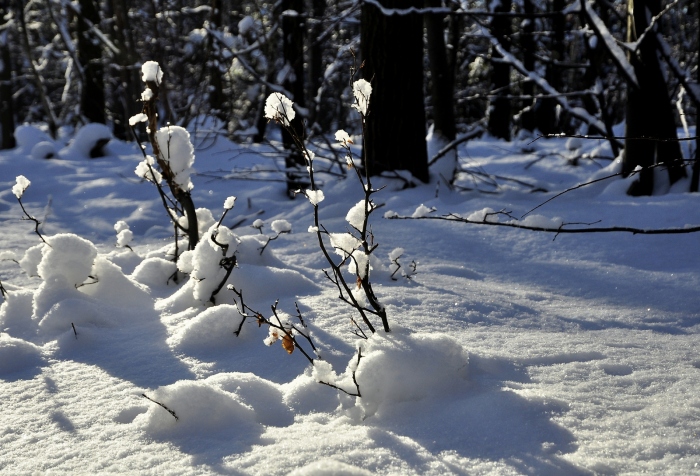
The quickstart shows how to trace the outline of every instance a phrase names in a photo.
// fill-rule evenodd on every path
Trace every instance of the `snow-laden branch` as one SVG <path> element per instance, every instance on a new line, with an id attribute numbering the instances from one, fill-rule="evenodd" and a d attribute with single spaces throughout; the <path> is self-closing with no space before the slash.
<path id="1" fill-rule="evenodd" d="M 493 12 L 482 10 L 467 10 L 459 8 L 454 10 L 450 8 L 442 7 L 430 7 L 420 8 L 416 7 L 402 8 L 392 8 L 383 6 L 378 0 L 361 0 L 364 5 L 371 5 L 375 7 L 385 16 L 391 16 L 395 15 L 399 16 L 415 14 L 422 15 L 430 14 L 435 15 L 475 16 L 478 17 L 513 17 L 520 18 L 524 17 L 533 18 L 543 18 L 556 16 L 571 13 L 575 13 L 576 10 L 572 8 L 565 9 L 561 11 L 528 13 L 522 12 Z"/>
<path id="2" fill-rule="evenodd" d="M 677 61 L 672 55 L 671 49 L 667 42 L 664 39 L 660 32 L 656 31 L 656 36 L 659 46 L 658 50 L 661 55 L 669 66 L 670 70 L 686 91 L 696 107 L 700 107 L 700 85 L 696 82 L 692 80 L 690 74 L 679 65 Z"/>
<path id="3" fill-rule="evenodd" d="M 414 220 L 433 220 L 450 221 L 471 224 L 497 226 L 560 234 L 567 233 L 591 233 L 614 232 L 625 232 L 635 234 L 657 235 L 664 234 L 680 234 L 700 232 L 700 225 L 687 225 L 681 228 L 646 229 L 642 228 L 618 226 L 606 227 L 589 227 L 597 223 L 563 222 L 557 225 L 554 221 L 541 216 L 531 216 L 529 222 L 532 223 L 549 221 L 553 226 L 542 226 L 530 224 L 526 221 L 517 220 L 511 216 L 509 212 L 503 210 L 499 211 L 491 211 L 481 214 L 483 218 L 475 219 L 452 213 L 441 216 L 402 216 L 398 215 L 388 216 L 387 219 Z M 498 216 L 505 216 L 513 219 L 503 222 L 498 221 Z M 590 226 L 586 228 L 566 228 L 570 226 Z"/>
<path id="4" fill-rule="evenodd" d="M 478 126 L 462 136 L 457 138 L 446 145 L 437 152 L 430 160 L 428 165 L 430 166 L 437 162 L 441 158 L 460 144 L 479 136 L 483 134 L 484 130 L 482 126 Z"/>
<path id="5" fill-rule="evenodd" d="M 649 22 L 649 25 L 645 28 L 644 32 L 637 37 L 636 41 L 632 42 L 622 42 L 622 45 L 633 53 L 636 53 L 640 46 L 647 36 L 656 26 L 659 20 L 673 7 L 680 1 L 678 0 L 674 0 L 669 4 L 660 12 L 657 15 L 653 16 Z"/>
<path id="6" fill-rule="evenodd" d="M 581 0 L 581 9 L 587 19 L 588 23 L 595 33 L 597 38 L 601 41 L 615 63 L 624 76 L 626 80 L 637 88 L 639 88 L 639 84 L 633 67 L 628 60 L 625 53 L 610 32 L 605 24 L 595 12 L 593 8 L 593 2 L 590 0 Z"/>
<path id="7" fill-rule="evenodd" d="M 502 56 L 502 60 L 510 64 L 524 76 L 528 78 L 540 87 L 544 91 L 555 97 L 560 106 L 572 116 L 584 122 L 601 133 L 605 135 L 606 128 L 604 123 L 589 113 L 584 108 L 571 106 L 565 97 L 559 95 L 558 91 L 551 86 L 548 81 L 537 73 L 528 70 L 522 63 L 503 47 L 497 38 L 495 37 L 482 25 L 481 27 L 483 36 L 488 39 L 496 50 Z"/>

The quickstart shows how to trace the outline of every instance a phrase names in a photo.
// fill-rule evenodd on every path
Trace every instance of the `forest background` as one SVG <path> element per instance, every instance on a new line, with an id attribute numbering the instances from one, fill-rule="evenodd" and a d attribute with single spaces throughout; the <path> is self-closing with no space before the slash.
<path id="1" fill-rule="evenodd" d="M 36 1 L 14 0 L 0 7 L 0 115 L 2 148 L 15 147 L 14 128 L 21 123 L 43 123 L 52 137 L 92 122 L 108 124 L 117 139 L 133 140 L 127 119 L 140 111 L 140 65 L 149 59 L 160 63 L 166 78 L 160 92 L 160 122 L 195 128 L 207 118 L 216 120 L 213 134 L 224 134 L 236 141 L 264 142 L 267 125 L 263 104 L 270 92 L 281 92 L 294 101 L 298 114 L 294 126 L 303 137 L 323 144 L 323 135 L 344 128 L 356 133 L 359 126 L 350 119 L 351 79 L 366 78 L 376 90 L 367 124 L 364 153 L 371 174 L 404 169 L 422 181 L 428 181 L 428 164 L 438 158 L 426 152 L 426 127 L 452 147 L 483 132 L 506 140 L 524 133 L 587 135 L 608 138 L 614 157 L 622 153 L 624 176 L 640 165 L 643 169 L 628 193 L 641 196 L 665 191 L 663 185 L 655 187 L 651 164 L 667 163 L 669 184 L 692 172 L 691 190 L 698 190 L 698 171 L 683 166 L 683 157 L 676 130 L 694 125 L 700 91 L 697 84 L 699 2 L 647 0 L 609 1 L 514 1 L 368 0 L 364 1 L 282 0 L 275 2 L 223 0 L 201 1 L 57 0 Z M 284 134 L 290 191 L 299 177 L 292 169 L 303 163 L 288 134 Z M 613 126 L 625 121 L 625 135 L 616 138 Z M 448 165 L 443 173 L 445 181 L 453 181 L 454 167 Z"/>

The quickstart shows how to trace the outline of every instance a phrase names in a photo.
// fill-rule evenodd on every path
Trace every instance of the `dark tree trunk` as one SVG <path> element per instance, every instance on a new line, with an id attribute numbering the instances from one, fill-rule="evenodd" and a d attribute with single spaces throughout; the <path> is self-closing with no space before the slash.
<path id="1" fill-rule="evenodd" d="M 316 40 L 323 30 L 321 21 L 326 9 L 326 0 L 312 0 L 312 10 L 313 20 L 310 24 L 310 44 L 308 49 L 309 53 L 309 103 L 313 105 L 310 110 L 311 116 L 309 119 L 311 123 L 317 123 L 323 132 L 327 132 L 329 124 L 319 119 L 322 110 L 321 97 L 319 94 L 319 89 L 322 85 L 324 73 L 323 64 L 323 44 Z"/>
<path id="2" fill-rule="evenodd" d="M 700 132 L 700 108 L 696 112 L 696 135 L 698 138 L 696 139 L 695 160 L 693 164 L 690 188 L 690 192 L 698 192 L 700 183 L 700 135 L 697 133 Z M 700 25 L 700 0 L 695 1 L 696 24 Z M 700 32 L 697 32 L 696 50 L 700 58 Z M 700 66 L 696 70 L 696 80 L 700 83 Z"/>
<path id="3" fill-rule="evenodd" d="M 652 194 L 654 188 L 653 171 L 646 168 L 660 162 L 668 164 L 669 179 L 672 184 L 685 175 L 685 170 L 682 165 L 682 155 L 679 143 L 675 140 L 663 141 L 638 140 L 642 138 L 677 139 L 675 120 L 666 82 L 657 55 L 657 42 L 654 34 L 646 35 L 637 53 L 631 55 L 630 60 L 638 80 L 639 88 L 629 86 L 626 116 L 625 150 L 623 158 L 623 174 L 628 175 L 638 166 L 644 167 L 638 180 L 631 185 L 628 194 L 635 196 Z M 628 19 L 628 40 L 633 41 L 646 29 L 652 16 L 658 14 L 661 9 L 661 0 L 628 0 L 634 15 Z"/>
<path id="4" fill-rule="evenodd" d="M 523 53 L 523 65 L 529 71 L 535 71 L 535 61 L 536 45 L 534 35 L 536 21 L 534 17 L 535 8 L 533 0 L 523 0 L 523 10 L 526 15 L 521 26 L 522 34 L 521 44 Z M 522 113 L 521 118 L 521 124 L 522 128 L 528 131 L 533 131 L 536 127 L 534 99 L 528 99 L 529 108 Z M 526 81 L 523 85 L 523 94 L 527 96 L 534 97 L 535 93 L 535 85 L 533 81 Z"/>
<path id="5" fill-rule="evenodd" d="M 426 141 L 423 83 L 423 19 L 419 14 L 385 15 L 373 4 L 363 3 L 361 17 L 361 55 L 364 62 L 363 76 L 373 87 L 366 123 L 365 146 L 363 152 L 365 165 L 372 176 L 385 171 L 408 170 L 415 177 L 424 182 L 429 181 Z M 419 8 L 423 6 L 423 0 L 380 0 L 383 7 L 403 9 L 413 7 Z"/>
<path id="6" fill-rule="evenodd" d="M 140 83 L 133 66 L 136 61 L 134 56 L 133 41 L 129 34 L 131 28 L 128 16 L 128 5 L 126 0 L 111 0 L 110 4 L 114 19 L 113 37 L 120 53 L 116 56 L 119 72 L 116 78 L 118 85 L 112 89 L 114 109 L 113 130 L 115 137 L 124 140 L 131 140 L 128 124 L 128 119 L 141 109 L 138 105 L 139 92 L 136 85 Z"/>
<path id="7" fill-rule="evenodd" d="M 509 64 L 505 62 L 499 53 L 492 50 L 492 78 L 491 82 L 492 88 L 495 92 L 495 96 L 491 100 L 488 118 L 488 132 L 495 137 L 510 140 L 511 136 L 511 102 L 509 98 L 510 92 L 510 75 L 511 69 Z M 491 32 L 499 41 L 506 51 L 510 51 L 511 18 L 506 16 L 494 16 L 491 22 Z M 510 12 L 512 4 L 511 0 L 501 0 L 492 11 L 499 13 Z"/>
<path id="8" fill-rule="evenodd" d="M 221 72 L 219 68 L 219 58 L 213 57 L 213 54 L 216 50 L 214 43 L 215 39 L 210 35 L 208 35 L 208 46 L 207 51 L 208 55 L 206 67 L 209 73 L 209 101 L 212 112 L 221 120 L 225 122 L 227 114 L 224 107 L 226 100 L 223 89 L 223 80 Z M 222 27 L 222 0 L 211 0 L 210 28 L 215 31 Z"/>
<path id="9" fill-rule="evenodd" d="M 0 9 L 0 23 L 4 28 L 0 29 L 0 134 L 2 138 L 0 145 L 0 149 L 7 149 L 14 148 L 16 145 L 14 134 L 15 125 L 14 118 L 14 107 L 12 96 L 12 67 L 11 54 L 9 44 L 9 36 L 10 32 L 5 19 L 8 14 L 8 8 L 3 5 Z"/>
<path id="10" fill-rule="evenodd" d="M 304 31 L 302 16 L 304 5 L 303 0 L 283 0 L 281 4 L 282 18 L 283 49 L 284 67 L 289 69 L 282 86 L 293 95 L 292 99 L 296 105 L 301 107 L 305 107 L 304 92 L 304 71 L 303 67 Z M 290 133 L 283 129 L 283 141 L 285 148 L 289 151 L 284 163 L 288 171 L 286 175 L 288 196 L 294 199 L 294 191 L 305 187 L 306 183 L 304 179 L 305 175 L 304 167 L 305 163 L 300 151 L 295 145 Z M 302 138 L 304 134 L 303 122 L 301 115 L 297 113 L 290 125 L 297 137 Z M 291 171 L 295 168 L 301 169 L 297 171 Z"/>
<path id="11" fill-rule="evenodd" d="M 564 60 L 565 50 L 565 34 L 566 20 L 563 13 L 557 14 L 552 18 L 552 26 L 553 36 L 549 50 L 550 54 L 551 62 L 547 64 L 545 75 L 546 80 L 556 91 L 562 91 L 562 80 L 556 62 Z M 537 127 L 543 134 L 550 134 L 558 132 L 556 108 L 558 103 L 556 98 L 543 98 L 536 107 L 536 115 Z M 566 5 L 565 0 L 553 0 L 551 3 L 551 12 L 562 12 Z"/>
<path id="12" fill-rule="evenodd" d="M 444 15 L 428 14 L 424 16 L 427 36 L 427 45 L 431 76 L 431 89 L 433 112 L 434 132 L 439 132 L 446 140 L 453 141 L 456 133 L 454 107 L 454 73 L 448 59 L 444 33 L 445 33 Z M 425 0 L 425 7 L 441 7 L 441 0 Z"/>
<path id="13" fill-rule="evenodd" d="M 81 94 L 81 114 L 90 122 L 105 123 L 105 97 L 104 93 L 102 55 L 101 46 L 94 34 L 90 32 L 90 24 L 99 26 L 100 20 L 98 11 L 94 0 L 79 0 L 80 10 L 77 22 L 78 55 L 79 61 L 83 68 L 84 74 L 84 81 Z"/>

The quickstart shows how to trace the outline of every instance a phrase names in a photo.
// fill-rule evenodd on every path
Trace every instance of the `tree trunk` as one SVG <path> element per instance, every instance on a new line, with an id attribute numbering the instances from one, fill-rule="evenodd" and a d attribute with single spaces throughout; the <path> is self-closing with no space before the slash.
<path id="1" fill-rule="evenodd" d="M 210 82 L 208 86 L 210 107 L 213 113 L 222 121 L 226 121 L 227 117 L 225 107 L 226 99 L 223 89 L 224 88 L 222 75 L 219 66 L 219 57 L 212 57 L 216 50 L 214 43 L 215 39 L 210 35 L 208 35 L 208 46 L 207 50 L 208 56 L 206 66 L 209 73 L 209 80 Z M 222 27 L 222 4 L 221 0 L 211 0 L 210 28 L 215 31 Z"/>
<path id="2" fill-rule="evenodd" d="M 491 135 L 507 140 L 511 139 L 511 100 L 506 96 L 510 95 L 510 65 L 504 61 L 500 54 L 493 49 L 491 54 L 492 66 L 492 76 L 491 85 L 495 95 L 491 100 L 488 117 L 488 130 Z M 494 16 L 491 22 L 491 32 L 499 41 L 506 51 L 510 51 L 511 18 L 506 16 Z M 493 11 L 497 13 L 503 13 L 510 12 L 512 4 L 511 0 L 502 0 L 497 3 Z"/>
<path id="3" fill-rule="evenodd" d="M 456 132 L 454 109 L 454 80 L 453 71 L 448 62 L 447 52 L 444 34 L 445 33 L 444 16 L 435 14 L 426 14 L 425 19 L 427 38 L 427 46 L 431 76 L 431 87 L 434 127 L 434 131 L 438 131 L 445 138 L 450 141 L 454 140 Z M 426 0 L 424 5 L 428 8 L 441 6 L 441 0 Z"/>
<path id="4" fill-rule="evenodd" d="M 375 5 L 363 3 L 361 17 L 361 55 L 364 63 L 363 76 L 373 87 L 366 123 L 365 146 L 363 152 L 364 163 L 371 175 L 377 175 L 384 171 L 407 170 L 415 177 L 424 182 L 429 181 L 426 141 L 423 83 L 423 20 L 419 14 L 385 15 Z M 380 4 L 386 8 L 421 8 L 424 0 L 381 0 Z"/>
<path id="5" fill-rule="evenodd" d="M 0 20 L 2 28 L 0 31 L 0 134 L 2 139 L 0 145 L 0 149 L 10 149 L 16 146 L 14 134 L 15 125 L 14 118 L 14 107 L 12 96 L 12 67 L 11 54 L 9 44 L 9 28 L 7 28 L 7 22 L 8 8 L 3 6 L 0 9 Z"/>
<path id="6" fill-rule="evenodd" d="M 128 124 L 128 119 L 141 109 L 137 104 L 139 92 L 135 85 L 140 83 L 139 78 L 135 77 L 135 71 L 133 67 L 136 61 L 134 57 L 133 40 L 129 34 L 131 28 L 128 16 L 128 5 L 126 0 L 111 0 L 110 5 L 114 17 L 113 38 L 120 52 L 116 57 L 119 73 L 116 79 L 119 83 L 112 89 L 114 109 L 113 130 L 115 137 L 124 140 L 131 140 Z"/>
<path id="7" fill-rule="evenodd" d="M 700 132 L 700 108 L 696 112 L 696 138 L 695 161 L 692 168 L 692 174 L 690 188 L 690 192 L 698 192 L 700 183 L 700 137 L 697 132 Z M 700 0 L 695 0 L 696 20 L 696 24 L 700 25 Z M 696 50 L 700 58 L 700 33 L 698 33 L 697 37 Z M 700 84 L 700 66 L 696 70 L 696 79 Z"/>
<path id="8" fill-rule="evenodd" d="M 296 105 L 301 107 L 305 107 L 304 92 L 304 71 L 303 66 L 304 32 L 302 16 L 304 5 L 303 0 L 283 0 L 281 4 L 282 18 L 283 49 L 284 67 L 288 69 L 282 86 L 293 95 L 292 99 Z M 306 172 L 304 168 L 305 163 L 300 150 L 296 146 L 289 132 L 283 129 L 282 133 L 284 146 L 289 152 L 285 159 L 287 188 L 287 193 L 290 198 L 295 198 L 295 190 L 305 188 L 306 184 L 305 178 Z M 290 125 L 297 137 L 303 138 L 304 134 L 303 122 L 300 114 L 296 114 Z"/>
<path id="9" fill-rule="evenodd" d="M 104 92 L 102 56 L 101 46 L 96 37 L 90 30 L 90 25 L 99 26 L 100 20 L 99 14 L 94 0 L 79 0 L 80 10 L 77 21 L 78 58 L 84 72 L 84 81 L 81 93 L 81 114 L 90 122 L 105 123 L 105 96 Z"/>
<path id="10" fill-rule="evenodd" d="M 565 34 L 566 20 L 563 13 L 559 13 L 553 17 L 552 22 L 553 38 L 549 49 L 552 62 L 548 63 L 546 68 L 545 77 L 548 83 L 557 91 L 562 91 L 562 81 L 559 69 L 555 63 L 564 59 L 565 51 Z M 543 98 L 536 107 L 536 114 L 537 128 L 544 134 L 550 134 L 558 132 L 556 108 L 558 103 L 556 98 Z M 551 3 L 551 12 L 562 12 L 566 5 L 565 0 L 553 0 Z"/>
<path id="11" fill-rule="evenodd" d="M 534 35 L 536 21 L 533 15 L 535 11 L 535 6 L 533 0 L 523 0 L 523 10 L 526 15 L 521 25 L 522 35 L 521 43 L 523 56 L 523 65 L 529 71 L 535 71 L 535 61 L 536 45 Z M 521 124 L 522 128 L 528 131 L 534 131 L 536 127 L 534 99 L 527 99 L 530 105 L 521 115 Z M 526 81 L 523 85 L 523 95 L 532 97 L 535 97 L 535 85 L 533 81 Z"/>
<path id="12" fill-rule="evenodd" d="M 329 128 L 329 124 L 319 118 L 322 113 L 322 99 L 319 94 L 319 90 L 323 82 L 324 71 L 323 64 L 323 44 L 317 40 L 323 29 L 322 18 L 325 13 L 326 5 L 326 0 L 312 0 L 312 10 L 313 20 L 310 24 L 310 44 L 308 49 L 309 55 L 309 103 L 314 106 L 310 108 L 311 117 L 309 119 L 310 123 L 315 123 L 319 125 L 321 131 L 327 132 Z"/>
<path id="13" fill-rule="evenodd" d="M 650 34 L 645 37 L 636 54 L 632 54 L 630 59 L 639 83 L 639 88 L 629 86 L 626 114 L 625 150 L 623 157 L 623 174 L 628 175 L 638 166 L 644 167 L 638 180 L 632 183 L 628 191 L 632 196 L 651 195 L 654 190 L 654 171 L 646 168 L 656 163 L 668 163 L 669 178 L 671 185 L 686 174 L 682 164 L 682 153 L 677 138 L 674 113 L 669 97 L 668 88 L 657 56 L 657 42 L 654 34 Z M 628 19 L 628 41 L 635 41 L 638 35 L 648 27 L 651 16 L 658 14 L 661 9 L 661 0 L 628 0 L 628 7 L 631 15 Z M 641 138 L 673 139 L 669 141 L 639 140 Z"/>

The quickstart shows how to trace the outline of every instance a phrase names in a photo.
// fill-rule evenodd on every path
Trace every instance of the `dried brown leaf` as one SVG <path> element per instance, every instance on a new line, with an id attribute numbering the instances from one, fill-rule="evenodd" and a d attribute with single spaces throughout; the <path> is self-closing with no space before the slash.
<path id="1" fill-rule="evenodd" d="M 282 344 L 283 348 L 287 351 L 288 354 L 292 354 L 294 350 L 295 347 L 293 339 L 287 334 L 286 333 L 282 340 Z"/>

